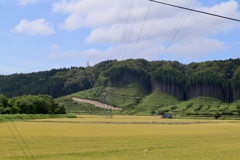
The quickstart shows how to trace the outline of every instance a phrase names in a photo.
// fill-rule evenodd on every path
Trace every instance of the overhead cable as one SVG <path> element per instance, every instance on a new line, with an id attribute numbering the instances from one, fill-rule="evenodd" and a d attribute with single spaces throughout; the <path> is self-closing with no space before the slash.
<path id="1" fill-rule="evenodd" d="M 32 153 L 27 144 L 18 130 L 14 123 L 13 123 L 11 120 L 12 124 L 20 137 L 24 144 L 27 149 L 31 155 L 34 160 L 35 158 Z"/>
<path id="2" fill-rule="evenodd" d="M 145 24 L 147 18 L 149 13 L 150 7 L 151 9 L 152 2 L 149 3 L 151 4 L 149 4 L 147 12 L 145 16 L 144 21 L 141 27 L 139 34 L 137 38 L 137 40 L 134 47 L 132 54 L 133 55 L 135 51 L 137 45 L 140 37 Z M 132 56 L 131 55 L 131 57 L 132 57 Z"/>
<path id="3" fill-rule="evenodd" d="M 16 141 L 18 145 L 22 151 L 27 160 L 29 159 L 25 152 L 24 151 L 24 150 L 17 138 L 13 132 L 13 131 L 10 127 L 8 123 L 6 121 L 6 124 L 10 131 Z"/>
<path id="4" fill-rule="evenodd" d="M 130 9 L 129 9 L 127 22 L 125 26 L 124 33 L 122 38 L 121 45 L 119 52 L 118 56 L 119 55 L 120 56 L 123 44 L 124 39 L 125 37 L 127 26 L 128 24 L 131 11 L 133 2 L 133 0 L 131 2 Z"/>
<path id="5" fill-rule="evenodd" d="M 163 5 L 161 5 L 160 9 L 159 9 L 154 21 L 154 22 L 150 30 L 149 31 L 145 41 L 144 42 L 139 53 L 138 52 L 138 56 L 139 58 L 139 54 L 140 56 L 146 44 L 146 41 L 149 39 L 150 35 L 151 34 L 154 27 L 157 21 L 158 17 L 159 17 L 162 10 Z"/>
<path id="6" fill-rule="evenodd" d="M 139 11 L 140 6 L 142 2 L 142 0 L 139 0 L 137 11 L 136 11 L 132 26 L 130 32 L 126 46 L 123 54 L 122 59 L 123 59 L 125 54 L 128 47 L 128 46 L 132 32 L 135 22 L 137 16 Z"/>
<path id="7" fill-rule="evenodd" d="M 190 10 L 189 12 L 183 21 L 181 20 L 183 19 L 185 14 L 187 11 L 183 14 L 183 15 L 178 23 L 175 27 L 171 34 L 169 35 L 168 39 L 170 39 L 168 44 L 167 44 L 165 48 L 162 48 L 163 51 L 159 58 L 159 59 L 162 58 L 162 57 L 166 52 L 169 47 L 172 43 L 181 29 L 183 25 L 187 19 L 191 12 Z M 188 7 L 190 7 L 193 1 L 194 0 L 192 0 L 189 5 Z M 197 1 L 198 0 L 196 0 L 193 6 L 194 7 L 196 5 Z M 180 24 L 180 25 L 178 28 L 178 24 Z"/>
<path id="8" fill-rule="evenodd" d="M 158 1 L 154 0 L 148 0 L 150 1 L 161 4 L 173 7 L 187 10 L 200 13 L 208 15 L 217 17 L 230 20 L 240 22 L 240 20 L 238 19 L 228 17 L 220 15 L 214 14 L 207 12 L 202 11 L 193 9 L 180 6 L 171 4 Z"/>

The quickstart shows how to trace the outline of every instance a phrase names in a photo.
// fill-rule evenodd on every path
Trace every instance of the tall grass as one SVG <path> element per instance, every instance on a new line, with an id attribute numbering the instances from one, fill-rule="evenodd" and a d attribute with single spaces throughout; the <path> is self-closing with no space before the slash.
<path id="1" fill-rule="evenodd" d="M 238 150 L 240 147 L 240 141 L 238 133 L 240 132 L 239 121 L 206 121 L 205 119 L 203 124 L 194 123 L 202 120 L 163 120 L 158 117 L 147 117 L 115 116 L 114 119 L 106 119 L 102 116 L 79 116 L 79 118 L 71 119 L 52 119 L 48 121 L 39 120 L 28 122 L 13 122 L 32 153 L 35 159 L 42 160 L 46 159 L 57 160 L 70 160 L 74 159 L 89 160 L 120 160 L 124 159 L 131 160 L 147 159 L 156 160 L 162 159 L 173 160 L 179 159 L 180 160 L 210 160 L 214 159 L 223 160 L 230 159 L 237 160 L 240 156 Z M 0 159 L 7 160 L 11 160 L 15 159 L 22 160 L 26 158 L 5 123 L 0 123 L 0 136 L 1 140 L 0 151 Z M 96 123 L 101 121 L 114 122 L 137 122 L 148 121 L 169 122 L 170 126 L 166 123 L 161 125 L 157 124 L 126 124 Z M 31 159 L 31 156 L 15 130 L 15 134 L 27 156 Z M 188 125 L 184 124 L 173 124 L 172 121 L 177 122 L 192 122 Z M 14 130 L 14 128 L 9 122 L 9 126 Z M 144 153 L 147 148 L 148 152 Z M 81 122 L 89 122 L 87 123 L 79 123 Z"/>

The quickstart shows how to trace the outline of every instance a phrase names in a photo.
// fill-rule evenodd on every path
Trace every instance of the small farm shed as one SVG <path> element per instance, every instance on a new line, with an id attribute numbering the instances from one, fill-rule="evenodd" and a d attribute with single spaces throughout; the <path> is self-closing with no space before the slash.
<path id="1" fill-rule="evenodd" d="M 162 114 L 162 118 L 164 118 L 167 119 L 165 118 L 172 119 L 172 114 Z"/>

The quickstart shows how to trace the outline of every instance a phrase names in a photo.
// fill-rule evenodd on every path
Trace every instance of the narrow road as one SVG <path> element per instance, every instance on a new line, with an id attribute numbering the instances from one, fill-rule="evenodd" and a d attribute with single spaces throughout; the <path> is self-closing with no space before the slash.
<path id="1" fill-rule="evenodd" d="M 92 100 L 84 99 L 73 97 L 72 96 L 72 100 L 76 102 L 86 103 L 94 105 L 97 107 L 98 107 L 111 110 L 123 110 L 121 108 L 115 107 L 112 106 L 107 104 Z"/>

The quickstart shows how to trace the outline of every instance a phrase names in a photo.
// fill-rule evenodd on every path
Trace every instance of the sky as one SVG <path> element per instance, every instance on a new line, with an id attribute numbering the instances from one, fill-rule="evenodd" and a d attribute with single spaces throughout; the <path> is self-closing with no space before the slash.
<path id="1" fill-rule="evenodd" d="M 213 60 L 223 60 L 240 57 L 240 22 L 233 21 L 167 6 L 147 0 L 0 0 L 0 74 L 7 75 L 17 73 L 28 73 L 75 66 L 80 67 L 86 67 L 87 64 L 94 65 L 102 61 L 115 59 L 119 60 L 143 58 L 150 61 L 161 60 L 165 60 L 178 61 L 185 64 Z M 224 16 L 236 19 L 240 19 L 240 1 L 234 0 L 159 0 L 160 1 Z"/>

